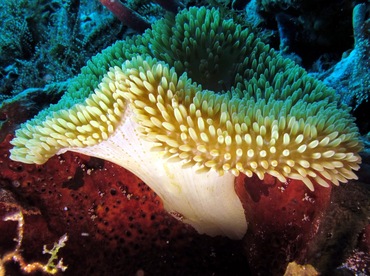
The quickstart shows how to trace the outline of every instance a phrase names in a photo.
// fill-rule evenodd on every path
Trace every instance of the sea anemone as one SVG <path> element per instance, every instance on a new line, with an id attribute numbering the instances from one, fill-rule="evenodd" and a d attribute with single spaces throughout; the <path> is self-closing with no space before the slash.
<path id="1" fill-rule="evenodd" d="M 194 8 L 181 11 L 175 18 L 169 17 L 157 22 L 141 36 L 118 42 L 95 57 L 71 83 L 68 91 L 57 105 L 52 106 L 21 126 L 12 142 L 11 159 L 27 163 L 42 164 L 54 155 L 70 150 L 106 159 L 127 168 L 141 178 L 163 199 L 165 208 L 181 220 L 190 224 L 202 233 L 240 238 L 245 234 L 247 224 L 241 203 L 234 190 L 234 178 L 242 173 L 248 176 L 255 174 L 262 180 L 267 173 L 283 182 L 290 178 L 302 181 L 310 190 L 314 190 L 314 183 L 325 186 L 357 178 L 352 170 L 357 170 L 361 161 L 358 153 L 361 149 L 358 131 L 348 108 L 338 102 L 334 91 L 308 75 L 303 69 L 281 56 L 255 36 L 250 30 L 243 28 L 230 19 L 223 20 L 218 9 Z"/>

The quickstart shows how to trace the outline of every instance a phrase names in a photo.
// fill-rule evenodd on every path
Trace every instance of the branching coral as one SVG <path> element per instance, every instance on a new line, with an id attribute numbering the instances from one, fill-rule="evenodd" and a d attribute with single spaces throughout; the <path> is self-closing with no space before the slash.
<path id="1" fill-rule="evenodd" d="M 368 54 L 370 51 L 370 16 L 366 16 L 369 12 L 365 3 L 363 3 L 355 6 L 353 10 L 353 25 L 354 49 L 336 65 L 324 74 L 325 77 L 324 82 L 335 88 L 342 99 L 342 101 L 350 105 L 354 106 L 355 109 L 361 105 L 364 101 L 368 101 L 370 90 L 370 78 L 369 74 L 370 64 L 370 59 Z"/>
<path id="2" fill-rule="evenodd" d="M 47 263 L 45 264 L 38 262 L 27 263 L 24 259 L 21 253 L 22 249 L 21 248 L 23 239 L 24 229 L 24 219 L 22 211 L 20 210 L 12 214 L 7 215 L 4 219 L 6 221 L 16 221 L 18 224 L 17 228 L 18 236 L 14 241 L 18 241 L 14 250 L 5 254 L 6 255 L 0 257 L 0 276 L 6 275 L 5 267 L 5 263 L 12 261 L 17 262 L 24 273 L 34 273 L 38 271 L 42 271 L 46 274 L 51 274 L 53 275 L 61 271 L 65 271 L 68 267 L 63 265 L 63 259 L 58 259 L 57 255 L 60 248 L 64 247 L 68 237 L 65 233 L 59 240 L 58 243 L 54 243 L 53 249 L 49 250 L 44 246 L 43 254 L 49 254 L 51 255 Z"/>
<path id="3" fill-rule="evenodd" d="M 364 101 L 368 101 L 369 96 L 370 92 L 370 77 L 368 73 L 370 68 L 370 59 L 369 55 L 370 49 L 370 5 L 365 5 L 367 4 L 363 3 L 355 6 L 353 12 L 353 19 L 354 39 L 355 37 L 354 45 L 355 47 L 353 51 L 355 51 L 358 57 L 357 57 L 353 74 L 350 80 L 350 88 L 351 92 L 355 95 L 356 101 L 356 108 Z"/>
<path id="4" fill-rule="evenodd" d="M 1 34 L 0 43 L 0 100 L 9 98 L 22 92 L 26 89 L 42 87 L 50 83 L 64 81 L 79 72 L 81 67 L 97 52 L 111 44 L 123 35 L 122 26 L 115 24 L 113 17 L 101 5 L 98 1 L 79 0 L 61 1 L 36 1 L 17 0 L 13 1 L 0 1 L 0 9 L 4 12 L 0 13 L 0 30 Z"/>
<path id="5" fill-rule="evenodd" d="M 251 32 L 232 21 L 221 18 L 219 11 L 202 8 L 190 8 L 179 13 L 175 19 L 168 17 L 156 23 L 141 36 L 119 42 L 104 51 L 93 59 L 72 82 L 68 92 L 57 105 L 53 106 L 22 126 L 16 133 L 16 137 L 12 142 L 11 159 L 27 163 L 45 163 L 51 156 L 71 150 L 110 160 L 127 168 L 139 176 L 155 190 L 163 200 L 167 210 L 181 215 L 182 219 L 192 225 L 199 231 L 213 235 L 224 234 L 234 238 L 240 238 L 246 230 L 246 222 L 241 204 L 234 190 L 234 179 L 240 172 L 249 176 L 255 174 L 262 180 L 266 173 L 285 181 L 289 178 L 302 181 L 313 191 L 315 183 L 325 186 L 357 178 L 352 170 L 358 170 L 361 159 L 358 154 L 361 148 L 356 127 L 347 107 L 338 103 L 333 90 L 326 87 L 320 82 L 308 76 L 306 72 L 289 60 L 283 58 L 267 45 L 263 43 Z"/>

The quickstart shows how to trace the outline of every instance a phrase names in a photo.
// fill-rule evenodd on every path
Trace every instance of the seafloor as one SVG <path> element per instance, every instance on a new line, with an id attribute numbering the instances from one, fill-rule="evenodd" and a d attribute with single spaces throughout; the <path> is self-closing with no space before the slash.
<path id="1" fill-rule="evenodd" d="M 285 275 L 370 275 L 370 161 L 369 148 L 370 128 L 368 115 L 370 86 L 370 2 L 365 0 L 255 0 L 171 1 L 25 0 L 1 0 L 0 8 L 0 275 L 42 275 L 46 274 L 69 275 Z M 164 210 L 161 199 L 140 179 L 118 165 L 97 158 L 69 152 L 53 157 L 43 165 L 26 164 L 10 160 L 11 140 L 20 124 L 35 116 L 39 111 L 58 101 L 68 87 L 70 79 L 77 75 L 90 58 L 115 42 L 138 34 L 164 16 L 192 6 L 216 7 L 227 17 L 250 29 L 266 43 L 304 68 L 309 74 L 335 90 L 341 103 L 350 106 L 364 146 L 360 153 L 362 162 L 357 179 L 328 188 L 317 187 L 313 193 L 302 183 L 292 182 L 288 185 L 267 177 L 263 182 L 256 177 L 238 179 L 239 196 L 249 199 L 249 227 L 245 236 L 240 240 L 202 235 Z M 130 10 L 122 16 L 120 8 L 112 14 L 112 2 Z M 50 250 L 59 239 L 59 245 L 49 254 L 43 254 L 44 246 Z"/>

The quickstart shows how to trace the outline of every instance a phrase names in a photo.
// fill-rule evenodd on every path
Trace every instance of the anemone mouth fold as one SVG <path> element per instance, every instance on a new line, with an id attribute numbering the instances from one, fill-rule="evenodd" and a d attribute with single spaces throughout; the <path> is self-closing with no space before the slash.
<path id="1" fill-rule="evenodd" d="M 21 126 L 12 142 L 11 158 L 20 162 L 42 164 L 55 154 L 68 150 L 80 151 L 105 158 L 108 151 L 111 156 L 109 160 L 130 168 L 141 177 L 150 173 L 139 166 L 159 158 L 158 171 L 163 170 L 169 162 L 176 164 L 174 168 L 189 172 L 174 181 L 179 187 L 187 185 L 181 177 L 189 179 L 189 174 L 211 173 L 215 182 L 214 172 L 218 175 L 220 181 L 227 178 L 230 196 L 237 204 L 223 215 L 236 213 L 238 218 L 243 217 L 242 208 L 233 188 L 232 179 L 241 172 L 251 177 L 254 173 L 262 180 L 265 174 L 269 174 L 284 182 L 289 178 L 303 181 L 309 189 L 314 190 L 314 184 L 325 186 L 357 178 L 353 171 L 358 170 L 361 159 L 358 153 L 362 148 L 357 127 L 349 112 L 349 108 L 339 103 L 334 91 L 308 75 L 303 69 L 283 57 L 261 41 L 251 32 L 230 20 L 222 20 L 217 9 L 192 8 L 181 12 L 174 18 L 161 19 L 142 35 L 117 43 L 94 58 L 71 83 L 70 88 L 57 105 L 52 106 Z M 135 142 L 125 138 L 125 120 L 133 121 Z M 201 211 L 203 203 L 199 201 L 197 223 L 211 213 Z M 158 172 L 158 179 L 166 183 L 174 183 L 169 175 Z M 173 194 L 162 190 L 161 197 L 169 202 Z M 247 227 L 245 222 L 239 224 L 239 234 Z M 123 157 L 115 157 L 113 148 L 121 152 Z M 190 201 L 193 195 L 189 189 L 185 199 Z M 185 206 L 188 219 L 194 215 Z M 160 184 L 153 184 L 158 191 L 162 189 Z M 147 181 L 158 182 L 152 177 L 147 177 Z M 182 213 L 179 209 L 167 208 L 172 211 Z M 117 132 L 121 135 L 121 143 L 117 139 Z M 154 156 L 148 152 L 161 152 Z M 223 224 L 223 218 L 216 223 Z"/>

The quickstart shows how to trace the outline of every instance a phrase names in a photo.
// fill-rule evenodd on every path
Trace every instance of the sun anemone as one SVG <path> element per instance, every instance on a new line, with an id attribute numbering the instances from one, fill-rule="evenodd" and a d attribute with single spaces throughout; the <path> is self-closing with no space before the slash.
<path id="1" fill-rule="evenodd" d="M 168 17 L 157 22 L 142 35 L 118 42 L 93 58 L 77 77 L 72 80 L 69 89 L 58 104 L 52 106 L 21 126 L 12 142 L 11 158 L 20 162 L 42 164 L 52 156 L 67 151 L 74 151 L 102 158 L 116 163 L 128 169 L 140 177 L 161 197 L 167 210 L 194 227 L 201 233 L 241 238 L 246 230 L 247 224 L 241 203 L 234 190 L 234 177 L 241 173 L 251 176 L 255 174 L 262 180 L 267 173 L 285 182 L 288 178 L 302 181 L 313 191 L 315 183 L 325 186 L 357 178 L 352 170 L 357 170 L 361 161 L 358 153 L 361 149 L 358 131 L 347 107 L 339 103 L 334 91 L 308 75 L 304 70 L 289 60 L 282 57 L 248 30 L 243 28 L 230 19 L 222 19 L 219 10 L 194 7 L 180 12 L 175 18 Z"/>

